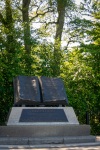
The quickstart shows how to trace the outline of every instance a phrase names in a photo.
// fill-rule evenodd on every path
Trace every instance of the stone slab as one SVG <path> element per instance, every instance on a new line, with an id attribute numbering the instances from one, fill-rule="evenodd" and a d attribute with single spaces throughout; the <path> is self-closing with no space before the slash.
<path id="1" fill-rule="evenodd" d="M 47 137 L 58 137 L 75 136 L 89 136 L 90 134 L 90 126 L 88 125 L 63 125 L 65 124 L 61 125 L 62 124 L 58 125 L 57 124 L 55 125 L 38 125 L 28 126 L 30 125 L 26 126 L 14 126 L 16 125 L 12 126 L 11 125 L 9 126 L 0 126 L 0 137 L 29 137 L 31 138 L 35 137 L 33 138 L 40 137 L 40 138 Z"/>
<path id="2" fill-rule="evenodd" d="M 40 85 L 42 90 L 40 91 L 42 91 L 42 95 L 43 103 L 46 105 L 60 105 L 58 104 L 63 105 L 68 105 L 68 101 L 66 93 L 63 82 L 61 78 L 54 78 L 46 77 L 42 76 L 44 77 L 40 77 Z"/>
<path id="3" fill-rule="evenodd" d="M 73 124 L 75 125 L 79 124 L 79 123 L 76 116 L 74 111 L 72 107 L 12 107 L 8 120 L 7 125 L 50 125 L 48 126 L 53 125 L 61 125 L 66 124 L 64 125 Z M 28 122 L 30 121 L 25 122 L 27 121 L 23 122 L 20 122 L 20 118 L 23 110 L 37 110 L 37 114 L 40 109 L 44 111 L 45 110 L 49 111 L 52 110 L 50 111 L 55 110 L 60 110 L 64 111 L 64 113 L 68 121 L 63 122 L 65 121 L 60 122 L 62 121 L 55 122 L 57 121 L 52 122 L 48 120 L 46 123 L 46 121 L 42 121 L 42 118 L 41 121 L 33 122 L 35 121 L 31 122 L 32 121 Z M 55 115 L 57 115 L 58 118 L 60 114 L 59 113 Z"/>

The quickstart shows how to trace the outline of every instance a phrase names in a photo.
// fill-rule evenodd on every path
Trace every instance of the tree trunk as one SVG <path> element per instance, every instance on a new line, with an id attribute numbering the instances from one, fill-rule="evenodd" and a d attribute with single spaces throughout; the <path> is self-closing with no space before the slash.
<path id="1" fill-rule="evenodd" d="M 29 7 L 31 0 L 23 0 L 22 9 L 23 24 L 24 30 L 24 41 L 25 49 L 28 54 L 30 54 L 31 49 L 30 38 L 31 40 L 30 27 L 29 16 L 28 11 L 29 13 Z"/>
<path id="2" fill-rule="evenodd" d="M 29 7 L 31 0 L 23 0 L 22 5 L 22 15 L 23 21 L 24 35 L 24 44 L 26 52 L 25 59 L 25 64 L 26 70 L 25 68 L 26 74 L 30 75 L 31 73 L 32 68 L 31 65 L 31 58 L 30 53 L 31 55 L 31 37 L 30 28 L 29 13 Z"/>
<path id="3" fill-rule="evenodd" d="M 60 74 L 60 68 L 61 54 L 61 39 L 63 30 L 64 22 L 65 13 L 66 1 L 65 0 L 61 1 L 62 0 L 57 0 L 57 6 L 58 16 L 56 30 L 55 40 L 54 47 L 54 57 L 53 72 L 54 77 L 55 76 L 59 76 Z"/>
<path id="4" fill-rule="evenodd" d="M 5 26 L 6 30 L 5 30 L 7 37 L 7 41 L 6 48 L 9 54 L 10 53 L 14 53 L 15 49 L 15 45 L 14 40 L 15 42 L 13 34 L 14 27 L 13 24 L 12 11 L 11 4 L 11 0 L 6 0 L 6 18 L 4 26 Z"/>

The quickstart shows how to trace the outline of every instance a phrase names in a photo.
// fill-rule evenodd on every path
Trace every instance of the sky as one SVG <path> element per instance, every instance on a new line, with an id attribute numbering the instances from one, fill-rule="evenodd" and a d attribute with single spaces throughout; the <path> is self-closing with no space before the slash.
<path id="1" fill-rule="evenodd" d="M 76 4 L 79 5 L 82 0 L 75 0 Z"/>

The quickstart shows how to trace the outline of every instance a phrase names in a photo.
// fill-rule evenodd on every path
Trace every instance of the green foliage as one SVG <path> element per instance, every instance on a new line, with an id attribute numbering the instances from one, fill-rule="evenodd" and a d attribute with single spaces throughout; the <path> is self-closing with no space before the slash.
<path id="1" fill-rule="evenodd" d="M 61 76 L 64 80 L 64 82 L 66 87 L 67 95 L 68 93 L 69 104 L 74 107 L 75 110 L 79 120 L 79 122 L 83 124 L 86 123 L 86 112 L 88 112 L 89 116 L 90 124 L 92 128 L 92 134 L 100 134 L 100 110 L 99 112 L 100 105 L 99 101 L 100 97 L 100 76 L 98 73 L 96 77 L 95 70 L 97 69 L 93 67 L 93 56 L 87 52 L 81 52 L 80 49 L 76 49 L 72 51 L 67 55 L 67 61 L 63 63 L 62 67 L 63 65 Z M 96 127 L 98 128 L 96 131 Z M 96 63 L 95 66 L 96 68 Z"/>
<path id="2" fill-rule="evenodd" d="M 92 130 L 91 131 L 92 134 L 99 135 L 100 133 L 100 101 L 99 103 L 100 97 L 100 28 L 99 9 L 98 5 L 96 2 L 95 8 L 95 12 L 91 11 L 94 12 L 90 15 L 93 17 L 92 20 L 82 19 L 77 18 L 72 22 L 70 22 L 79 28 L 75 31 L 79 31 L 79 36 L 82 35 L 82 39 L 80 47 L 71 51 L 67 54 L 66 61 L 61 65 L 63 66 L 61 75 L 64 80 L 69 100 L 71 106 L 73 106 L 79 119 L 80 123 L 86 123 L 86 113 L 88 113 L 89 118 L 89 122 L 91 126 Z M 82 41 L 85 36 L 85 42 Z"/>
<path id="3" fill-rule="evenodd" d="M 53 73 L 52 69 L 52 65 L 53 55 L 53 45 L 48 43 L 47 44 L 43 43 L 45 44 L 40 44 L 37 48 L 37 55 L 39 59 L 40 64 L 40 68 L 41 72 L 40 70 L 40 76 L 52 76 L 52 71 Z"/>

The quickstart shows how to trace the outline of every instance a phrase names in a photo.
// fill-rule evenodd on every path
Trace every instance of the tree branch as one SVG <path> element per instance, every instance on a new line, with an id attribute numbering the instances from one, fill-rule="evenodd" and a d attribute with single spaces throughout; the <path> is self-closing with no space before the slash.
<path id="1" fill-rule="evenodd" d="M 39 16 L 43 15 L 43 16 L 48 13 L 50 12 L 54 12 L 54 10 L 50 10 L 51 7 L 48 7 L 48 10 L 42 13 L 38 13 L 39 7 L 38 5 L 36 12 L 36 15 L 30 19 L 30 22 L 34 19 L 38 17 Z"/>

